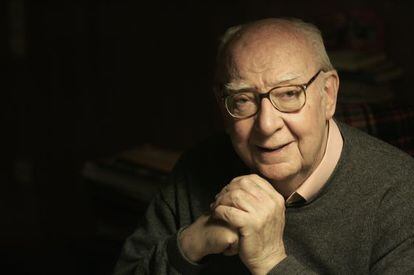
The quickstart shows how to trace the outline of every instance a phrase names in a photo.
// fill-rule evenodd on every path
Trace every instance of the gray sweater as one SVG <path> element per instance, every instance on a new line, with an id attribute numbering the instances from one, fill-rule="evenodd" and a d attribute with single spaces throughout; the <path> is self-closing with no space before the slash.
<path id="1" fill-rule="evenodd" d="M 271 270 L 270 274 L 414 274 L 414 158 L 378 140 L 350 127 L 339 124 L 344 140 L 344 145 L 340 160 L 329 180 L 315 199 L 304 204 L 287 207 L 284 241 L 288 257 Z M 177 244 L 177 233 L 179 229 L 194 222 L 196 218 L 209 209 L 209 204 L 214 201 L 215 194 L 233 178 L 249 172 L 234 152 L 228 137 L 221 135 L 209 140 L 185 154 L 177 164 L 171 176 L 171 184 L 156 196 L 147 210 L 145 218 L 134 233 L 126 241 L 114 274 L 250 274 L 237 256 L 212 255 L 205 257 L 201 264 L 193 264 L 185 260 Z"/>

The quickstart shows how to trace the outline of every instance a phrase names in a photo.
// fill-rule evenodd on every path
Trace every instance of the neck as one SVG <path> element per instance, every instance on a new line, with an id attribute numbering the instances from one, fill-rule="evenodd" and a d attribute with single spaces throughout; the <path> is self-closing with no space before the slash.
<path id="1" fill-rule="evenodd" d="M 271 183 L 276 190 L 286 199 L 287 198 L 300 187 L 301 184 L 305 181 L 308 176 L 309 175 L 303 175 L 303 173 L 300 173 L 281 181 L 271 181 Z"/>

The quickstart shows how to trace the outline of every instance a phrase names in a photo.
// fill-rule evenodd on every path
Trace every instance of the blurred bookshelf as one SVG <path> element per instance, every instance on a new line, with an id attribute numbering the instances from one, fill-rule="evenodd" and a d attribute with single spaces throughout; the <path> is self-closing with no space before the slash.
<path id="1" fill-rule="evenodd" d="M 364 131 L 401 149 L 414 156 L 414 108 L 412 102 L 405 100 L 408 92 L 402 87 L 407 75 L 404 69 L 393 57 L 391 52 L 387 48 L 386 25 L 384 13 L 380 12 L 376 7 L 356 6 L 349 9 L 339 10 L 321 17 L 316 20 L 322 31 L 331 63 L 338 72 L 340 79 L 340 85 L 335 116 L 336 119 Z"/>
<path id="2" fill-rule="evenodd" d="M 139 219 L 143 214 L 152 198 L 161 187 L 167 183 L 169 174 L 180 155 L 180 152 L 165 149 L 149 144 L 144 144 L 110 157 L 96 160 L 92 160 L 85 163 L 82 173 L 95 218 L 95 233 L 98 238 L 109 239 L 116 241 L 122 241 L 133 232 Z"/>

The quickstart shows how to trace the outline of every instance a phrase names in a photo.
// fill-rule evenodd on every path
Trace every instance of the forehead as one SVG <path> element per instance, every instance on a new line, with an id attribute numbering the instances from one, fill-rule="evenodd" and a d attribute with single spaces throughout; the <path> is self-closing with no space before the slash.
<path id="1" fill-rule="evenodd" d="M 297 77 L 305 72 L 314 66 L 313 54 L 308 44 L 307 40 L 296 33 L 283 29 L 262 28 L 257 30 L 253 29 L 241 34 L 238 38 L 234 40 L 228 49 L 227 63 L 226 67 L 229 80 L 241 79 L 245 81 L 251 79 L 259 78 L 263 81 L 280 81 L 290 78 Z"/>

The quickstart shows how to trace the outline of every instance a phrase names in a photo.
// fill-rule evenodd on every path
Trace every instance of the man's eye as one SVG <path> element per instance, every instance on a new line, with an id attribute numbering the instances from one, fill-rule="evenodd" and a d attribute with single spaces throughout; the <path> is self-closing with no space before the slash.
<path id="1" fill-rule="evenodd" d="M 277 94 L 277 97 L 282 100 L 293 100 L 299 98 L 300 96 L 301 91 L 299 90 L 289 90 Z"/>
<path id="2" fill-rule="evenodd" d="M 244 104 L 249 102 L 250 100 L 247 98 L 237 98 L 233 101 L 237 104 Z"/>
<path id="3" fill-rule="evenodd" d="M 233 102 L 238 105 L 242 105 L 250 103 L 254 100 L 253 99 L 246 95 L 238 95 L 233 97 Z"/>

